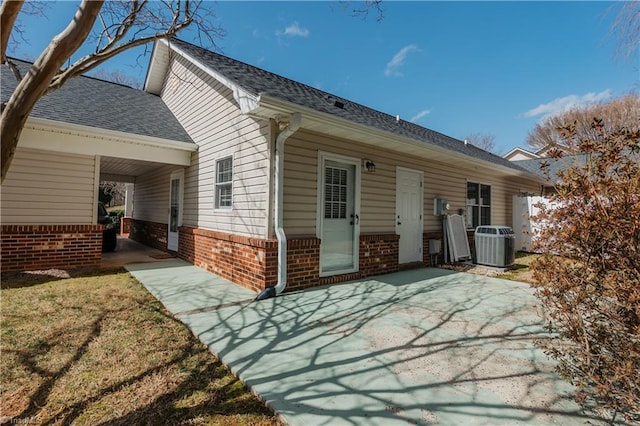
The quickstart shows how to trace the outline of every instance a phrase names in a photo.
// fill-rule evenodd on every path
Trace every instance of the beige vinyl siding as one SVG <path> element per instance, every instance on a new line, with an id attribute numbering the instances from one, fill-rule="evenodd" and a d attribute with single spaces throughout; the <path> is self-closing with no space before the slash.
<path id="1" fill-rule="evenodd" d="M 96 206 L 94 204 L 95 197 L 96 157 L 90 156 L 58 153 L 18 147 L 7 176 L 1 188 L 1 210 L 2 224 L 88 224 L 95 223 Z"/>
<path id="2" fill-rule="evenodd" d="M 135 219 L 168 224 L 170 177 L 171 173 L 181 169 L 174 166 L 162 166 L 136 178 L 134 187 L 133 218 Z"/>
<path id="3" fill-rule="evenodd" d="M 453 212 L 466 207 L 466 180 L 489 184 L 492 188 L 492 224 L 511 225 L 511 196 L 520 192 L 537 192 L 540 188 L 538 184 L 527 179 L 496 175 L 495 171 L 485 168 L 466 170 L 459 167 L 344 140 L 336 139 L 314 133 L 301 131 L 291 136 L 285 147 L 285 199 L 284 212 L 285 230 L 288 235 L 312 235 L 316 233 L 317 198 L 317 164 L 319 151 L 342 155 L 362 160 L 367 159 L 374 161 L 377 170 L 371 174 L 363 167 L 361 171 L 361 190 L 360 229 L 361 233 L 395 232 L 395 179 L 397 166 L 422 171 L 424 175 L 424 232 L 437 231 L 441 229 L 439 218 L 433 216 L 433 198 L 447 198 Z"/>
<path id="4" fill-rule="evenodd" d="M 226 87 L 176 54 L 172 62 L 161 97 L 200 148 L 192 156 L 191 166 L 185 169 L 183 225 L 264 238 L 268 233 L 269 179 L 269 145 L 270 123 L 266 120 L 259 120 L 242 115 L 230 89 Z M 233 209 L 215 209 L 215 161 L 229 156 L 233 156 Z"/>

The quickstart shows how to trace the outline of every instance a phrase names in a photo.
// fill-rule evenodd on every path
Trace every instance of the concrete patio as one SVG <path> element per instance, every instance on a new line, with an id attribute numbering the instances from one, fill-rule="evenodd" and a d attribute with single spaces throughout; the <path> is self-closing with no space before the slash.
<path id="1" fill-rule="evenodd" d="M 291 425 L 486 424 L 594 424 L 597 420 L 583 416 L 576 405 L 566 397 L 571 388 L 553 373 L 553 365 L 533 344 L 534 339 L 541 337 L 542 321 L 536 311 L 536 301 L 527 285 L 503 280 L 430 268 L 406 271 L 343 284 L 286 294 L 275 299 L 253 302 L 254 293 L 174 258 L 165 262 L 130 265 L 126 268 L 232 370 Z"/>

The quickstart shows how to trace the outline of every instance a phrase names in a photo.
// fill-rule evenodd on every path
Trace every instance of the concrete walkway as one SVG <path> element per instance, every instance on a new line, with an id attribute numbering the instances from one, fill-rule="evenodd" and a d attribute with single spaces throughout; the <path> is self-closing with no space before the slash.
<path id="1" fill-rule="evenodd" d="M 553 366 L 532 343 L 542 330 L 531 289 L 523 284 L 473 275 L 428 268 L 401 272 L 349 283 L 293 293 L 259 302 L 252 302 L 254 293 L 179 260 L 170 260 L 162 263 L 130 265 L 126 268 L 248 385 L 292 425 L 309 426 L 313 425 L 476 424 L 593 424 L 598 422 L 580 415 L 577 406 L 565 397 L 570 388 L 553 373 Z"/>
<path id="2" fill-rule="evenodd" d="M 129 264 L 138 263 L 142 263 L 161 262 L 172 257 L 169 253 L 149 247 L 130 239 L 119 236 L 117 238 L 117 246 L 115 251 L 111 252 L 102 253 L 101 259 L 100 268 L 118 268 Z"/>

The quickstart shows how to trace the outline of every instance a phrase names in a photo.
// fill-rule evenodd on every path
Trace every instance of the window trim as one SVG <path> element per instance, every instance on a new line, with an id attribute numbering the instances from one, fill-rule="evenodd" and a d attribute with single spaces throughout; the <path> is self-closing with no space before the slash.
<path id="1" fill-rule="evenodd" d="M 234 164 L 233 155 L 229 155 L 218 159 L 215 161 L 214 180 L 214 210 L 229 210 L 233 209 L 233 188 L 234 168 Z M 219 180 L 219 168 L 221 163 L 230 159 L 231 164 L 230 171 L 231 175 L 229 180 L 221 182 Z M 219 188 L 223 187 L 229 187 L 231 191 L 231 196 L 230 205 L 226 206 L 220 205 L 220 197 Z"/>
<path id="2" fill-rule="evenodd" d="M 471 180 L 467 178 L 465 189 L 465 215 L 467 216 L 465 219 L 467 229 L 474 229 L 478 226 L 482 226 L 491 225 L 492 217 L 492 205 L 493 193 L 491 184 Z M 478 197 L 475 203 L 469 203 L 469 184 L 477 185 Z M 469 207 L 478 207 L 478 223 L 474 227 L 473 220 L 473 214 L 469 215 L 468 213 Z M 481 204 L 483 200 L 481 196 L 483 186 L 488 187 L 489 191 L 489 204 Z M 489 208 L 489 223 L 482 223 L 482 208 Z"/>

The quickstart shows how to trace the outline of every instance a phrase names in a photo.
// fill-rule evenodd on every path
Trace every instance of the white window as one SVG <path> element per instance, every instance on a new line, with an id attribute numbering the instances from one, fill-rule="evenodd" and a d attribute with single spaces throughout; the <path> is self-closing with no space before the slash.
<path id="1" fill-rule="evenodd" d="M 233 174 L 233 162 L 232 157 L 228 157 L 216 161 L 216 171 L 215 194 L 215 208 L 222 209 L 230 209 L 232 206 L 232 196 L 233 188 L 232 184 Z"/>
<path id="2" fill-rule="evenodd" d="M 325 173 L 325 210 L 324 215 L 325 219 L 346 219 L 347 201 L 347 169 L 344 169 L 330 166 L 326 166 Z"/>
<path id="3" fill-rule="evenodd" d="M 472 182 L 467 182 L 466 213 L 467 228 L 474 228 L 478 226 L 491 224 L 491 186 Z"/>

